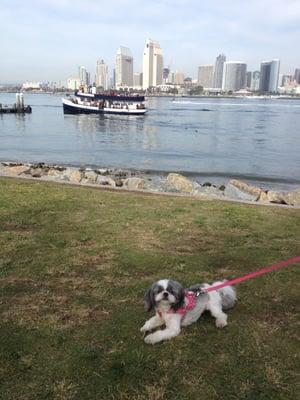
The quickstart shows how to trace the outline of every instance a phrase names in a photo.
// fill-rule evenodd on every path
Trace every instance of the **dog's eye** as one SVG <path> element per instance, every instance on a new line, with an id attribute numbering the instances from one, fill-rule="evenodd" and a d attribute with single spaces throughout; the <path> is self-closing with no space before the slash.
<path id="1" fill-rule="evenodd" d="M 158 286 L 155 290 L 156 293 L 158 294 L 162 292 L 163 291 L 164 291 L 163 287 L 162 286 Z"/>

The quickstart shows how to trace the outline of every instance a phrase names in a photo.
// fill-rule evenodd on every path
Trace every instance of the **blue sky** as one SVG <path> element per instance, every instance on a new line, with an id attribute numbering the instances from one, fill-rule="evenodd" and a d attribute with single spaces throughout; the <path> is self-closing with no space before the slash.
<path id="1" fill-rule="evenodd" d="M 0 82 L 21 82 L 27 80 L 49 81 L 56 80 L 66 80 L 68 76 L 76 75 L 78 65 L 85 65 L 94 77 L 96 60 L 102 57 L 112 69 L 116 51 L 120 45 L 130 47 L 134 57 L 134 71 L 142 71 L 142 55 L 145 39 L 150 38 L 158 40 L 163 50 L 165 65 L 171 65 L 172 69 L 182 71 L 188 76 L 197 77 L 197 65 L 214 63 L 216 56 L 221 52 L 225 53 L 228 60 L 238 60 L 247 62 L 249 70 L 258 69 L 261 61 L 276 58 L 281 59 L 281 72 L 288 73 L 300 66 L 299 40 L 300 36 L 300 0 L 123 0 L 1 0 L 0 9 L 0 25 L 1 43 Z"/>

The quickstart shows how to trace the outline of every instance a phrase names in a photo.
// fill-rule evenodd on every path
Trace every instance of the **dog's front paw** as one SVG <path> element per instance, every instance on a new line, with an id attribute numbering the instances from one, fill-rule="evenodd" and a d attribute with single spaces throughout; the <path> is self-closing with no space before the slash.
<path id="1" fill-rule="evenodd" d="M 146 344 L 150 344 L 155 345 L 153 344 L 157 343 L 157 341 L 155 337 L 155 335 L 151 334 L 147 335 L 144 339 L 144 341 Z"/>
<path id="2" fill-rule="evenodd" d="M 150 330 L 149 324 L 148 326 L 146 321 L 146 323 L 140 328 L 140 332 L 144 333 Z"/>
<path id="3" fill-rule="evenodd" d="M 217 319 L 216 320 L 216 327 L 219 328 L 223 328 L 227 326 L 227 318 L 219 318 Z"/>

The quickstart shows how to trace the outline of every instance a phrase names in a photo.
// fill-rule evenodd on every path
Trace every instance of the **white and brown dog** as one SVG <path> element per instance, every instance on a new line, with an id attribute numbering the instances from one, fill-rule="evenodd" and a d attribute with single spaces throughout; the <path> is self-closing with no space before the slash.
<path id="1" fill-rule="evenodd" d="M 230 286 L 207 293 L 201 291 L 207 287 L 219 285 L 225 281 L 215 282 L 211 285 L 205 284 L 196 284 L 185 290 L 177 281 L 165 279 L 153 284 L 148 290 L 145 296 L 145 304 L 148 311 L 155 310 L 156 314 L 145 323 L 141 331 L 146 333 L 165 324 L 165 329 L 156 331 L 147 335 L 144 340 L 149 344 L 154 344 L 162 341 L 171 339 L 179 334 L 182 327 L 187 326 L 197 321 L 204 311 L 207 309 L 216 320 L 216 327 L 221 328 L 227 326 L 227 316 L 223 311 L 232 308 L 235 304 L 237 299 L 235 290 Z"/>

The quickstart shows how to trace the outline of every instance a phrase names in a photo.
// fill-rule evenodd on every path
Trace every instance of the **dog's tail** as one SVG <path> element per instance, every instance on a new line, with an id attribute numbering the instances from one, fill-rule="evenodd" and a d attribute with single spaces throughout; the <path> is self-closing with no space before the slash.
<path id="1" fill-rule="evenodd" d="M 222 303 L 222 308 L 223 310 L 227 310 L 234 307 L 235 304 L 237 300 L 236 290 L 231 286 L 227 286 L 225 287 L 217 290 L 217 292 L 221 295 Z M 212 286 L 218 285 L 223 283 L 227 281 L 225 280 L 221 281 L 214 282 Z"/>

